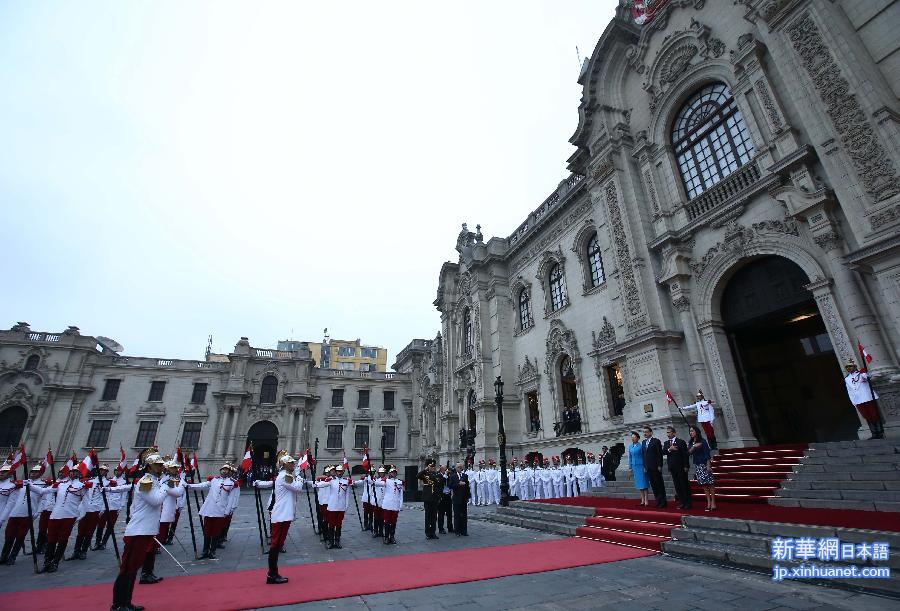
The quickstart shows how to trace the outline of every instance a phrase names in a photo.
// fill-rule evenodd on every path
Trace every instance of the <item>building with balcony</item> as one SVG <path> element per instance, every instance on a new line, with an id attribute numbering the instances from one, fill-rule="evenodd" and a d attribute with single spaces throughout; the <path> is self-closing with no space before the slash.
<path id="1" fill-rule="evenodd" d="M 418 457 L 410 454 L 411 389 L 408 373 L 317 368 L 306 344 L 298 343 L 291 351 L 252 347 L 247 338 L 241 338 L 229 354 L 209 354 L 203 361 L 125 356 L 116 342 L 81 334 L 76 326 L 59 333 L 36 332 L 22 321 L 8 331 L 0 331 L 0 452 L 24 443 L 31 458 L 42 456 L 50 446 L 59 459 L 73 452 L 82 457 L 93 447 L 102 460 L 118 463 L 120 443 L 130 460 L 152 444 L 173 455 L 176 447 L 196 452 L 204 474 L 216 472 L 223 461 L 239 461 L 250 441 L 255 445 L 255 468 L 265 472 L 272 467 L 277 449 L 298 453 L 319 443 L 318 458 L 324 462 L 339 462 L 345 453 L 352 465 L 359 465 L 364 445 L 373 447 L 372 460 L 380 460 L 383 438 L 385 460 L 402 471 L 418 467 Z"/>
<path id="2" fill-rule="evenodd" d="M 512 455 L 559 454 L 569 448 L 623 444 L 634 429 L 684 424 L 665 392 L 688 404 L 700 388 L 717 406 L 716 433 L 721 447 L 869 437 L 869 431 L 846 398 L 843 365 L 861 342 L 875 359 L 870 368 L 889 436 L 900 436 L 900 173 L 900 28 L 900 2 L 740 0 L 736 2 L 671 1 L 654 3 L 639 25 L 623 1 L 577 77 L 583 89 L 568 167 L 571 174 L 509 235 L 488 238 L 464 224 L 455 245 L 460 257 L 442 266 L 435 305 L 441 314 L 441 372 L 433 394 L 440 397 L 431 416 L 442 429 L 430 448 L 442 456 L 461 456 L 469 446 L 479 455 L 497 455 L 497 420 L 492 385 L 498 374 L 506 381 L 505 424 Z"/>

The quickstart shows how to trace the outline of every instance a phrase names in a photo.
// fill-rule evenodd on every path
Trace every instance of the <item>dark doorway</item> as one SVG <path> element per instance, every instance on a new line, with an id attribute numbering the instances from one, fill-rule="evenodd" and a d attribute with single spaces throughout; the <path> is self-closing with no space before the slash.
<path id="1" fill-rule="evenodd" d="M 276 471 L 275 464 L 275 458 L 278 442 L 278 428 L 270 421 L 260 421 L 251 426 L 248 432 L 248 443 L 253 443 L 253 460 L 252 473 L 254 479 L 270 479 Z"/>
<path id="2" fill-rule="evenodd" d="M 614 363 L 605 368 L 610 388 L 613 416 L 622 416 L 624 413 L 624 408 L 626 403 L 625 398 L 625 394 L 623 380 L 621 369 L 618 363 Z"/>
<path id="3" fill-rule="evenodd" d="M 575 375 L 570 358 L 567 356 L 560 361 L 560 370 L 563 405 L 564 408 L 573 408 L 578 406 L 577 384 Z"/>
<path id="4" fill-rule="evenodd" d="M 27 422 L 28 415 L 25 409 L 17 404 L 4 410 L 0 414 L 0 448 L 3 448 L 5 452 L 15 451 L 18 447 Z"/>
<path id="5" fill-rule="evenodd" d="M 800 267 L 786 259 L 774 256 L 757 259 L 737 272 L 729 282 L 722 297 L 722 314 L 754 432 L 761 444 L 791 443 L 856 439 L 859 422 L 846 396 L 841 370 L 822 319 L 812 295 L 802 287 L 810 281 Z"/>

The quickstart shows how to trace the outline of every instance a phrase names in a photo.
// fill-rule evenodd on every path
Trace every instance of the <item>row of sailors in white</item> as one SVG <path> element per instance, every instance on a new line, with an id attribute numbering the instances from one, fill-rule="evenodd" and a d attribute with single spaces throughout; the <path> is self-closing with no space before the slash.
<path id="1" fill-rule="evenodd" d="M 522 500 L 546 499 L 578 496 L 593 487 L 601 487 L 604 480 L 599 463 L 580 464 L 576 465 L 570 464 L 551 467 L 548 460 L 543 467 L 529 467 L 524 464 L 510 466 L 507 472 L 511 496 L 516 496 Z M 500 470 L 490 467 L 486 469 L 473 470 L 469 468 L 466 472 L 472 482 L 470 504 L 477 505 L 499 504 Z"/>

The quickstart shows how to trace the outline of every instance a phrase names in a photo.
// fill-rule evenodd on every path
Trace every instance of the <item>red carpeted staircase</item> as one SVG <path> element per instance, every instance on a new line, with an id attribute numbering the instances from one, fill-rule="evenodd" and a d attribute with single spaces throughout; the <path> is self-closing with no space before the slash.
<path id="1" fill-rule="evenodd" d="M 715 484 L 717 500 L 727 502 L 766 504 L 773 497 L 783 481 L 801 461 L 808 446 L 804 444 L 790 444 L 726 449 L 720 450 L 712 460 L 712 465 L 716 480 Z M 705 496 L 701 486 L 692 480 L 692 502 L 705 502 Z"/>
<path id="2" fill-rule="evenodd" d="M 807 445 L 762 446 L 745 448 L 723 449 L 712 460 L 716 483 L 717 502 L 732 503 L 766 504 L 787 476 L 802 459 Z M 597 507 L 595 516 L 587 518 L 585 525 L 576 529 L 577 536 L 649 550 L 661 551 L 663 542 L 671 539 L 671 531 L 680 526 L 683 514 L 671 511 L 654 511 L 650 508 L 637 507 L 633 508 Z M 696 481 L 691 481 L 693 503 L 705 506 L 705 495 Z M 673 490 L 667 486 L 671 507 Z"/>

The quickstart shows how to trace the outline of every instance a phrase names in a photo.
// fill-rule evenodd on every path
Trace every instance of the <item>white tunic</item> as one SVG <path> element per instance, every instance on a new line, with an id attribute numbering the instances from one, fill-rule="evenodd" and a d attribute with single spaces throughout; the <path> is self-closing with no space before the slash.
<path id="1" fill-rule="evenodd" d="M 317 495 L 320 506 L 321 505 L 330 507 L 330 502 L 331 490 L 330 486 L 326 486 L 320 487 L 316 485 Z M 320 483 L 326 483 L 331 481 L 332 477 L 324 477 L 316 481 L 316 484 Z"/>
<path id="2" fill-rule="evenodd" d="M 393 478 L 376 480 L 375 485 L 379 493 L 383 493 L 382 504 L 383 510 L 396 511 L 402 511 L 404 485 L 402 480 Z"/>
<path id="3" fill-rule="evenodd" d="M 327 494 L 329 499 L 328 506 L 328 511 L 344 512 L 348 509 L 350 490 L 350 486 L 360 486 L 365 482 L 361 480 L 354 483 L 351 478 L 342 477 L 318 482 L 308 481 L 308 485 L 314 485 L 319 489 L 321 498 L 321 491 L 325 488 L 329 489 Z"/>
<path id="4" fill-rule="evenodd" d="M 150 473 L 146 473 L 139 481 L 135 482 L 131 504 L 130 520 L 125 528 L 125 536 L 144 536 L 149 535 L 158 536 L 160 528 L 160 518 L 163 503 L 167 496 L 174 496 L 183 492 L 180 487 L 170 488 L 157 477 Z"/>
<path id="5" fill-rule="evenodd" d="M 304 481 L 301 479 L 294 479 L 289 483 L 286 478 L 287 474 L 285 471 L 281 471 L 274 482 L 268 481 L 258 481 L 254 482 L 254 486 L 261 489 L 267 489 L 274 488 L 274 502 L 270 514 L 272 523 L 290 522 L 294 520 L 295 514 L 296 494 L 302 491 L 304 487 Z"/>
<path id="6" fill-rule="evenodd" d="M 26 487 L 33 487 L 31 494 L 31 501 L 32 515 L 36 517 L 38 505 L 42 497 L 38 489 L 46 486 L 40 479 L 35 479 L 31 481 L 31 486 L 25 486 L 13 489 L 4 507 L 0 512 L 0 524 L 4 523 L 7 519 L 13 517 L 15 518 L 28 517 L 28 509 L 26 493 Z"/>
<path id="7" fill-rule="evenodd" d="M 168 481 L 173 479 L 180 484 L 174 488 L 175 494 L 167 494 L 163 502 L 160 518 L 160 522 L 165 523 L 174 523 L 178 500 L 184 498 L 185 492 L 183 487 L 183 483 L 177 476 L 174 478 L 168 475 L 165 475 L 160 478 L 162 484 L 168 487 Z"/>
<path id="8" fill-rule="evenodd" d="M 692 410 L 697 411 L 697 418 L 698 422 L 713 422 L 715 418 L 715 412 L 712 403 L 705 399 L 696 403 L 684 406 L 682 406 L 682 411 L 690 411 Z"/>
<path id="9" fill-rule="evenodd" d="M 201 507 L 199 514 L 204 517 L 224 517 L 230 514 L 232 498 L 229 496 L 235 487 L 235 482 L 229 477 L 215 477 L 210 480 L 201 483 L 184 485 L 189 489 L 208 491 L 206 496 L 206 500 Z"/>
<path id="10" fill-rule="evenodd" d="M 0 515 L 5 514 L 7 506 L 16 489 L 15 483 L 11 478 L 0 482 Z"/>
<path id="11" fill-rule="evenodd" d="M 845 382 L 849 398 L 854 406 L 871 401 L 874 399 L 878 399 L 878 395 L 871 388 L 868 373 L 857 371 L 846 375 Z"/>
<path id="12" fill-rule="evenodd" d="M 50 519 L 55 519 L 78 518 L 81 514 L 81 505 L 83 500 L 89 489 L 85 484 L 77 480 L 68 480 L 58 484 L 56 491 L 56 501 L 51 513 Z"/>
<path id="13" fill-rule="evenodd" d="M 85 512 L 99 512 L 105 510 L 102 491 L 99 481 L 99 478 L 94 478 L 90 480 L 91 486 L 85 494 L 82 507 Z"/>

